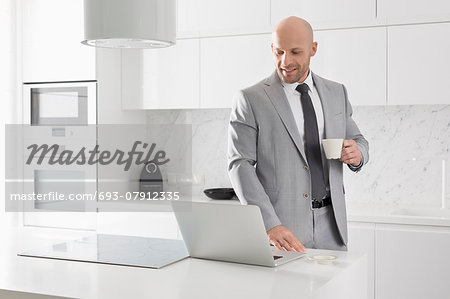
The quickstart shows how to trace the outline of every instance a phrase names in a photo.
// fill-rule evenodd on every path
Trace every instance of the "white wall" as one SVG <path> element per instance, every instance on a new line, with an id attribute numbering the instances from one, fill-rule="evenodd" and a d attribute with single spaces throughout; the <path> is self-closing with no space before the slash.
<path id="1" fill-rule="evenodd" d="M 16 44 L 16 0 L 2 0 L 0 3 L 0 36 L 2 40 L 2 45 L 0 48 L 0 97 L 1 104 L 0 115 L 0 138 L 1 142 L 0 153 L 0 216 L 0 229 L 4 227 L 3 223 L 14 224 L 18 215 L 5 213 L 5 203 L 4 199 L 5 189 L 5 148 L 4 144 L 5 136 L 5 132 L 4 128 L 5 124 L 17 123 L 18 117 L 18 110 L 15 104 L 17 91 L 16 78 L 18 75 L 16 72 L 17 51 Z"/>

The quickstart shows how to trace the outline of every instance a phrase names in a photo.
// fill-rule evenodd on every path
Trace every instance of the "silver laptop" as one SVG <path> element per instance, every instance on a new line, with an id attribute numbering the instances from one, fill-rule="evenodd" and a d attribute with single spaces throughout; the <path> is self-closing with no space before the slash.
<path id="1" fill-rule="evenodd" d="M 252 205 L 243 205 L 178 201 L 173 203 L 174 212 L 181 232 L 190 256 L 197 258 L 275 267 L 301 257 L 306 253 L 282 251 L 270 246 L 259 207 Z"/>

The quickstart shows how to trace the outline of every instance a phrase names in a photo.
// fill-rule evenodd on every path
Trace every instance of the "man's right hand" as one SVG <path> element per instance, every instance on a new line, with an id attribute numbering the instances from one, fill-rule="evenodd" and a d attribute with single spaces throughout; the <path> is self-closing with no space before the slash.
<path id="1" fill-rule="evenodd" d="M 278 225 L 267 231 L 268 236 L 269 238 L 269 242 L 274 245 L 277 249 L 282 250 L 302 252 L 306 252 L 306 249 L 297 238 L 293 235 L 291 231 L 282 225 Z"/>

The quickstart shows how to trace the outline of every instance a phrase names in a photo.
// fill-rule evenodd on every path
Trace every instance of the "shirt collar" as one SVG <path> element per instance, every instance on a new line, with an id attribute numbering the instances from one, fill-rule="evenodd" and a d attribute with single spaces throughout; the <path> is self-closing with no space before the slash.
<path id="1" fill-rule="evenodd" d="M 314 84 L 313 81 L 311 73 L 312 73 L 310 69 L 307 77 L 303 82 L 299 83 L 300 82 L 291 83 L 287 83 L 285 82 L 280 78 L 282 86 L 291 94 L 299 94 L 297 90 L 296 92 L 296 88 L 299 84 L 303 83 L 306 83 L 309 87 L 311 92 Z M 279 76 L 278 72 L 277 73 Z"/>

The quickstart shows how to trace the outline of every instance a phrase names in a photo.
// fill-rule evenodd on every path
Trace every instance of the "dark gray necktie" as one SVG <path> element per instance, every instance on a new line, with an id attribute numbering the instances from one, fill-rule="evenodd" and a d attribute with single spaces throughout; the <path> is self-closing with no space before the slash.
<path id="1" fill-rule="evenodd" d="M 311 173 L 312 185 L 312 195 L 313 199 L 321 200 L 327 195 L 324 179 L 324 174 L 322 162 L 321 150 L 319 140 L 318 126 L 315 111 L 310 97 L 308 93 L 310 87 L 305 83 L 297 85 L 296 89 L 301 95 L 301 103 L 303 111 L 304 123 L 305 145 L 305 152 Z"/>

